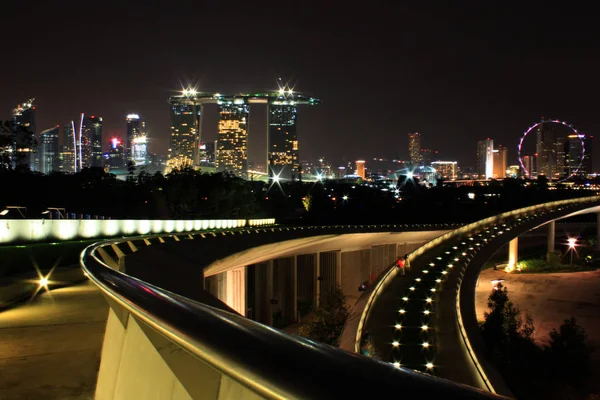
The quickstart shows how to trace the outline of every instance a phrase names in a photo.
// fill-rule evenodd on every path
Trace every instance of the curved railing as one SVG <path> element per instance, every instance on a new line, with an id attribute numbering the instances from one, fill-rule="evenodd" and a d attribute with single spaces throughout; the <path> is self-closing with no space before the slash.
<path id="1" fill-rule="evenodd" d="M 418 257 L 438 246 L 456 239 L 470 232 L 478 230 L 508 218 L 537 211 L 559 209 L 563 206 L 600 202 L 600 195 L 591 197 L 563 200 L 540 204 L 511 211 L 487 218 L 461 227 L 444 234 L 422 246 L 409 254 L 408 259 L 409 264 Z M 483 383 L 482 387 L 493 393 L 497 393 L 485 370 L 482 366 L 472 345 L 463 323 L 460 311 L 460 290 L 463 279 L 458 279 L 458 285 L 455 289 L 456 295 L 456 325 L 462 339 L 469 358 Z M 371 294 L 360 320 L 355 341 L 355 352 L 360 351 L 361 339 L 375 305 L 386 287 L 390 285 L 399 272 L 398 268 L 393 268 L 380 280 Z"/>
<path id="2" fill-rule="evenodd" d="M 240 316 L 172 293 L 116 270 L 105 263 L 99 253 L 105 241 L 86 248 L 80 257 L 83 270 L 108 298 L 114 318 L 109 317 L 109 325 L 122 324 L 125 330 L 136 329 L 152 339 L 156 350 L 165 361 L 177 382 L 181 384 L 191 398 L 240 398 L 257 397 L 280 399 L 315 399 L 350 396 L 354 398 L 374 398 L 388 396 L 392 393 L 404 394 L 407 398 L 447 396 L 466 399 L 499 398 L 488 393 L 413 371 L 395 367 L 390 364 L 363 357 L 276 330 Z M 123 386 L 130 380 L 132 385 L 158 385 L 159 377 L 146 376 L 141 372 L 144 367 L 126 369 L 127 360 L 121 360 L 110 373 L 124 375 L 113 379 Z M 190 368 L 218 374 L 218 379 L 204 379 L 201 375 L 190 378 Z M 181 350 L 187 358 L 186 369 L 176 365 L 171 358 Z M 146 351 L 138 353 L 122 350 L 120 357 L 148 357 Z M 122 333 L 113 341 L 105 342 L 105 348 L 113 346 L 130 333 Z M 104 392 L 96 398 L 111 398 L 120 397 L 113 391 Z M 140 376 L 126 375 L 124 371 L 137 372 Z M 140 338 L 132 333 L 132 340 L 139 342 Z M 210 390 L 215 384 L 217 388 L 216 392 Z M 113 334 L 111 329 L 107 329 L 107 335 Z"/>

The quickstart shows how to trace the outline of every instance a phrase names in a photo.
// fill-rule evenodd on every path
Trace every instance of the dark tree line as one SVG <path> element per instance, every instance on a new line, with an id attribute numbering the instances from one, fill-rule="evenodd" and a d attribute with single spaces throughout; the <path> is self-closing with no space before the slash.
<path id="1" fill-rule="evenodd" d="M 4 190 L 0 191 L 0 206 L 15 205 L 26 206 L 32 219 L 48 207 L 61 207 L 72 213 L 104 216 L 112 218 L 177 218 L 228 218 L 275 217 L 280 223 L 311 224 L 466 223 L 520 207 L 560 199 L 590 195 L 589 191 L 569 190 L 549 190 L 542 182 L 526 186 L 522 180 L 507 180 L 480 187 L 461 186 L 456 188 L 443 186 L 426 188 L 414 183 L 404 183 L 397 188 L 389 184 L 329 181 L 319 182 L 267 183 L 240 179 L 226 173 L 208 174 L 190 169 L 176 170 L 166 175 L 141 172 L 136 176 L 133 172 L 123 181 L 99 168 L 89 168 L 75 174 L 54 173 L 45 175 L 10 166 L 0 170 L 0 177 Z"/>

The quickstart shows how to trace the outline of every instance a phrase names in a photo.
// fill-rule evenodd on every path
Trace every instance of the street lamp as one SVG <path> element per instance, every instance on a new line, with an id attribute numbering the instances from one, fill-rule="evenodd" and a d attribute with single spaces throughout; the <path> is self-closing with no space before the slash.
<path id="1" fill-rule="evenodd" d="M 0 216 L 4 216 L 8 214 L 10 210 L 17 210 L 19 214 L 20 214 L 22 218 L 26 218 L 25 212 L 26 213 L 27 212 L 27 208 L 22 206 L 6 206 L 4 210 L 0 211 Z"/>
<path id="2" fill-rule="evenodd" d="M 573 266 L 573 254 L 575 251 L 576 244 L 577 240 L 576 238 L 568 238 L 567 243 L 568 241 L 569 251 L 571 252 L 570 261 L 570 268 L 574 267 Z"/>
<path id="3" fill-rule="evenodd" d="M 45 215 L 50 214 L 50 220 L 52 217 L 52 211 L 56 211 L 57 215 L 57 219 L 65 219 L 66 212 L 65 208 L 48 207 L 48 208 L 40 214 Z"/>

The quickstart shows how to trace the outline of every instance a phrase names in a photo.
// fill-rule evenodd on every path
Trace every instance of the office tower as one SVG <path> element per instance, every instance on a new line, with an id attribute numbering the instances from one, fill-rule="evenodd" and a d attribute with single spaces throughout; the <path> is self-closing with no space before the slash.
<path id="1" fill-rule="evenodd" d="M 525 169 L 523 172 L 523 176 L 528 178 L 532 178 L 534 175 L 534 166 L 533 157 L 528 155 L 522 157 L 522 162 Z"/>
<path id="2" fill-rule="evenodd" d="M 592 136 L 580 134 L 572 134 L 567 137 L 565 148 L 565 161 L 567 172 L 567 176 L 574 174 L 581 177 L 587 177 L 588 174 L 592 173 Z M 582 158 L 582 151 L 583 153 L 583 161 Z M 582 146 L 582 141 L 583 143 L 583 149 Z"/>
<path id="3" fill-rule="evenodd" d="M 121 169 L 125 167 L 125 147 L 122 142 L 122 141 L 117 138 L 112 138 L 110 142 L 110 147 L 108 156 L 108 160 L 107 162 L 110 169 Z"/>
<path id="4" fill-rule="evenodd" d="M 365 167 L 365 161 L 363 160 L 358 160 L 355 162 L 356 166 L 356 175 L 360 176 L 363 180 L 364 179 L 366 178 Z"/>
<path id="5" fill-rule="evenodd" d="M 137 166 L 146 165 L 148 161 L 148 141 L 146 136 L 141 136 L 133 139 L 131 143 L 131 157 L 132 157 L 131 161 Z"/>
<path id="6" fill-rule="evenodd" d="M 31 99 L 26 102 L 18 105 L 13 111 L 12 126 L 13 141 L 12 148 L 13 159 L 12 162 L 15 167 L 20 166 L 27 167 L 32 170 L 35 170 L 36 150 L 36 140 L 35 135 L 36 131 L 35 116 L 36 107 L 33 105 L 34 99 Z"/>
<path id="7" fill-rule="evenodd" d="M 457 176 L 457 161 L 434 161 L 430 164 L 436 171 L 439 177 L 446 179 L 450 179 L 454 180 Z"/>
<path id="8" fill-rule="evenodd" d="M 128 114 L 126 118 L 127 127 L 126 134 L 126 141 L 124 145 L 127 162 L 133 162 L 137 165 L 145 165 L 147 162 L 147 156 L 148 152 L 147 147 L 147 142 L 145 122 L 141 120 L 138 114 Z"/>
<path id="9" fill-rule="evenodd" d="M 269 121 L 268 152 L 269 178 L 276 176 L 284 180 L 295 180 L 299 178 L 298 138 L 297 137 L 296 125 L 297 109 L 295 105 L 288 104 L 282 97 L 279 101 L 275 100 L 269 106 Z"/>
<path id="10" fill-rule="evenodd" d="M 200 124 L 202 101 L 207 100 L 206 96 L 199 95 L 196 91 L 190 90 L 184 90 L 181 95 L 170 97 L 169 102 L 171 109 L 171 122 L 170 143 L 168 153 L 167 168 L 167 172 L 173 169 L 196 166 L 198 163 L 198 149 L 200 141 Z"/>
<path id="11" fill-rule="evenodd" d="M 507 162 L 507 148 L 500 145 L 498 148 L 493 150 L 493 171 L 492 175 L 494 179 L 502 179 L 506 178 Z"/>
<path id="12" fill-rule="evenodd" d="M 39 170 L 41 173 L 48 174 L 54 171 L 60 171 L 59 164 L 59 126 L 57 125 L 56 127 L 45 130 L 40 133 L 39 144 L 39 150 L 40 166 Z"/>
<path id="13" fill-rule="evenodd" d="M 219 112 L 220 116 L 216 157 L 216 168 L 218 172 L 227 171 L 239 177 L 245 177 L 247 169 L 247 133 L 249 108 L 244 98 L 236 98 L 234 99 L 223 99 L 219 101 Z"/>
<path id="14" fill-rule="evenodd" d="M 552 179 L 557 171 L 556 148 L 556 126 L 552 123 L 540 123 L 537 128 L 536 133 L 536 152 L 538 156 L 536 162 L 536 168 L 538 175 L 545 175 L 547 178 Z"/>
<path id="15" fill-rule="evenodd" d="M 488 179 L 493 177 L 493 140 L 489 138 L 485 140 L 478 141 L 477 148 L 477 173 L 480 179 Z"/>
<path id="16" fill-rule="evenodd" d="M 76 135 L 73 128 L 75 124 L 70 123 L 63 126 L 62 143 L 60 149 L 59 164 L 59 168 L 61 172 L 68 173 L 74 173 L 78 170 L 77 166 L 76 157 Z"/>
<path id="17" fill-rule="evenodd" d="M 80 149 L 79 153 L 81 157 L 80 162 L 80 168 L 93 167 L 104 167 L 104 162 L 102 152 L 102 117 L 93 116 L 84 117 L 80 133 L 79 131 L 80 139 L 79 141 Z"/>
<path id="18" fill-rule="evenodd" d="M 409 161 L 415 166 L 421 165 L 423 162 L 421 151 L 421 135 L 417 132 L 415 133 L 408 133 L 408 141 Z"/>

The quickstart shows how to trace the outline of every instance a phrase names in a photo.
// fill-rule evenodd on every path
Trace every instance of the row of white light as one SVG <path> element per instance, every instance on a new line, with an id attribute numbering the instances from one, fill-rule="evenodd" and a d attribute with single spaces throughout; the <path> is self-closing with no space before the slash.
<path id="1" fill-rule="evenodd" d="M 450 263 L 447 266 L 446 270 L 441 271 L 441 276 L 435 280 L 436 284 L 440 284 L 444 276 L 448 274 L 448 270 L 453 268 L 454 264 Z M 475 248 L 469 245 L 465 242 L 461 242 L 461 245 L 468 247 L 467 250 L 472 251 L 476 251 Z M 421 345 L 424 348 L 429 348 L 432 344 L 425 340 Z M 425 365 L 428 370 L 432 370 L 434 367 L 433 363 L 427 362 Z M 420 329 L 425 332 L 429 332 L 429 326 L 423 324 Z M 395 348 L 400 347 L 400 342 L 394 340 L 391 345 Z M 430 296 L 424 300 L 427 304 L 431 304 L 434 301 Z M 395 361 L 391 363 L 396 367 L 400 367 L 402 363 Z M 396 324 L 395 329 L 399 330 L 403 329 L 401 324 Z M 504 231 L 508 231 L 512 228 L 506 226 L 506 224 L 502 224 L 502 227 L 505 227 Z M 399 313 L 403 315 L 407 312 L 405 309 L 400 309 Z M 430 310 L 426 309 L 422 312 L 426 315 L 430 314 Z M 469 254 L 463 251 L 460 256 L 465 257 Z M 408 290 L 413 291 L 416 290 L 415 286 L 411 286 Z M 419 283 L 423 280 L 420 278 L 416 278 L 415 282 Z M 406 296 L 401 299 L 406 302 L 410 299 Z M 474 245 L 478 247 L 482 244 L 476 241 Z M 460 261 L 460 257 L 455 257 L 454 260 L 456 262 Z M 423 274 L 428 274 L 430 270 L 423 270 Z M 432 287 L 429 291 L 436 292 L 436 288 Z M 474 241 L 474 239 L 471 235 L 468 239 L 470 241 Z M 428 266 L 434 267 L 435 263 L 431 262 Z M 440 261 L 444 259 L 441 256 L 436 258 Z M 453 246 L 453 250 L 458 250 L 458 246 Z M 445 254 L 449 255 L 452 253 L 446 250 Z M 499 235 L 503 233 L 503 230 L 496 233 Z M 497 230 L 498 226 L 493 226 L 493 229 Z M 483 242 L 487 242 L 487 238 L 483 238 Z M 488 233 L 490 229 L 489 228 L 484 231 Z M 492 238 L 496 236 L 491 233 Z M 481 237 L 482 233 L 477 235 Z"/>

